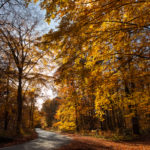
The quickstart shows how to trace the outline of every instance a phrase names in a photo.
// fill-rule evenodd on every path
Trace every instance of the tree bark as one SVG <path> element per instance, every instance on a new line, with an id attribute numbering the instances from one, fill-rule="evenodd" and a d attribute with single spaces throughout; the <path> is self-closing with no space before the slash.
<path id="1" fill-rule="evenodd" d="M 74 103 L 75 109 L 75 118 L 76 128 L 76 132 L 79 132 L 79 125 L 78 118 L 77 107 L 77 103 L 75 98 L 75 105 Z"/>
<path id="2" fill-rule="evenodd" d="M 137 112 L 137 110 L 135 110 L 135 114 L 132 118 L 132 127 L 133 133 L 139 135 L 140 133 L 139 120 Z"/>
<path id="3" fill-rule="evenodd" d="M 4 125 L 4 130 L 6 131 L 8 127 L 8 111 L 6 109 L 5 114 L 4 118 L 5 116 L 4 120 L 5 118 Z"/>
<path id="4" fill-rule="evenodd" d="M 19 82 L 18 86 L 17 101 L 17 107 L 18 111 L 17 118 L 17 123 L 16 130 L 17 134 L 20 134 L 21 129 L 22 115 L 22 107 L 23 103 L 22 94 L 22 69 L 19 69 L 19 74 L 18 78 Z"/>
<path id="5" fill-rule="evenodd" d="M 7 130 L 8 126 L 8 122 L 9 122 L 8 118 L 9 114 L 8 110 L 7 106 L 8 108 L 9 94 L 9 76 L 7 76 L 7 95 L 5 103 L 5 109 L 4 122 L 4 130 Z M 9 70 L 9 65 L 8 67 L 8 72 Z"/>

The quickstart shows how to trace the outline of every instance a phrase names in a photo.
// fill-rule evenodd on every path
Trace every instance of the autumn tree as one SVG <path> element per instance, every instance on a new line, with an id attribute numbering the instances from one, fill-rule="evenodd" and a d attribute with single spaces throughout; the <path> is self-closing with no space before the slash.
<path id="1" fill-rule="evenodd" d="M 44 53 L 35 46 L 38 42 L 38 40 L 37 39 L 39 35 L 37 30 L 40 24 L 40 19 L 39 21 L 40 16 L 35 16 L 31 10 L 31 8 L 27 8 L 26 9 L 25 4 L 21 6 L 19 5 L 15 6 L 15 10 L 13 9 L 11 13 L 7 16 L 1 19 L 5 20 L 5 24 L 2 24 L 0 30 L 0 37 L 1 51 L 3 51 L 4 52 L 6 56 L 11 56 L 12 60 L 10 67 L 13 67 L 14 69 L 13 75 L 13 79 L 18 79 L 13 81 L 13 82 L 17 83 L 18 88 L 17 89 L 17 107 L 18 112 L 17 123 L 17 128 L 16 126 L 17 133 L 20 133 L 22 117 L 23 97 L 23 88 L 27 87 L 29 83 L 29 79 L 30 79 L 34 80 L 36 75 L 36 79 L 40 79 L 41 78 L 41 74 L 35 74 L 33 71 L 39 60 L 43 57 Z"/>
<path id="2" fill-rule="evenodd" d="M 51 100 L 47 100 L 43 103 L 42 110 L 41 110 L 44 114 L 47 126 L 48 127 L 52 127 L 52 125 L 56 122 L 55 118 L 56 112 L 58 108 L 60 101 L 61 101 L 60 98 L 57 97 Z"/>
<path id="3" fill-rule="evenodd" d="M 58 72 L 56 77 L 59 84 L 59 91 L 64 88 L 68 87 L 66 92 L 67 98 L 71 99 L 72 95 L 76 93 L 75 99 L 79 105 L 78 109 L 82 108 L 80 112 L 81 119 L 79 119 L 81 124 L 81 128 L 86 125 L 81 123 L 84 122 L 83 116 L 96 116 L 99 120 L 99 128 L 113 131 L 118 129 L 131 129 L 134 134 L 140 134 L 140 129 L 149 128 L 149 113 L 148 109 L 150 105 L 149 100 L 149 65 L 149 36 L 150 32 L 149 23 L 150 16 L 149 14 L 150 2 L 147 0 L 126 0 L 120 1 L 116 0 L 88 1 L 79 0 L 73 1 L 62 1 L 58 0 L 54 1 L 47 1 L 45 0 L 41 2 L 41 8 L 46 9 L 47 12 L 46 17 L 47 23 L 52 19 L 60 19 L 60 23 L 56 31 L 49 30 L 49 33 L 43 36 L 43 49 L 49 47 L 54 56 L 54 60 L 57 61 L 59 67 Z M 74 92 L 70 92 L 70 86 L 73 87 Z M 94 130 L 94 125 L 90 128 Z"/>

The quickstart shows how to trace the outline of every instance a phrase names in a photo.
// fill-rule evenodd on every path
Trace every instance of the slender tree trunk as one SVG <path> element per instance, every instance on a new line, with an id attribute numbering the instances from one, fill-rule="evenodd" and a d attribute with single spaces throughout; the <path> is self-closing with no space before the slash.
<path id="1" fill-rule="evenodd" d="M 7 77 L 7 95 L 5 103 L 5 110 L 4 121 L 5 119 L 4 124 L 4 130 L 7 130 L 8 124 L 8 114 L 9 116 L 7 105 L 8 107 L 9 94 L 9 77 Z"/>
<path id="2" fill-rule="evenodd" d="M 23 103 L 22 92 L 22 69 L 19 70 L 19 75 L 18 80 L 19 80 L 17 98 L 17 107 L 18 111 L 17 116 L 17 123 L 16 130 L 17 134 L 20 134 L 21 127 L 22 115 L 22 107 Z"/>
<path id="3" fill-rule="evenodd" d="M 77 96 L 76 98 L 77 94 L 75 90 L 73 93 L 75 99 L 74 100 L 75 114 L 75 120 L 76 128 L 76 132 L 79 132 L 79 127 L 78 114 L 78 110 L 77 106 L 78 108 L 77 103 L 77 99 L 76 101 Z M 75 86 L 72 80 L 71 84 L 73 87 L 74 89 L 75 87 Z"/>
<path id="4" fill-rule="evenodd" d="M 8 111 L 6 109 L 5 113 L 5 117 L 4 115 L 5 119 L 4 126 L 4 130 L 7 130 L 8 126 Z"/>
<path id="5" fill-rule="evenodd" d="M 134 116 L 132 118 L 132 127 L 133 133 L 139 135 L 140 133 L 139 119 L 137 112 L 136 105 L 134 105 L 135 109 L 134 112 Z M 133 94 L 135 87 L 135 85 L 133 81 L 131 81 L 131 91 Z M 133 76 L 131 76 L 131 79 L 133 79 Z"/>
<path id="6" fill-rule="evenodd" d="M 139 134 L 140 134 L 139 120 L 136 108 L 135 110 L 135 114 L 132 118 L 131 120 L 133 133 L 138 135 Z M 131 82 L 131 89 L 130 91 L 128 87 L 126 83 L 125 85 L 125 91 L 128 97 L 129 93 L 130 95 L 132 91 L 133 94 L 133 90 L 135 86 L 133 82 Z M 130 113 L 132 113 L 133 112 L 132 107 L 136 107 L 135 106 L 129 105 L 128 106 Z"/>
<path id="7" fill-rule="evenodd" d="M 32 118 L 32 105 L 31 103 L 29 114 L 29 119 L 30 117 L 29 122 L 29 128 L 32 128 L 31 122 Z"/>
<path id="8" fill-rule="evenodd" d="M 139 120 L 137 112 L 137 110 L 135 110 L 135 114 L 132 118 L 132 125 L 133 133 L 139 135 L 140 133 Z"/>
<path id="9" fill-rule="evenodd" d="M 112 119 L 111 121 L 110 111 L 106 110 L 105 113 L 106 111 L 106 119 L 109 130 L 113 131 L 111 130 L 113 130 Z"/>
<path id="10" fill-rule="evenodd" d="M 114 106 L 112 104 L 112 117 L 113 129 L 116 130 L 117 126 L 116 122 L 116 118 Z"/>
<path id="11" fill-rule="evenodd" d="M 33 107 L 32 113 L 31 126 L 32 130 L 34 127 L 34 109 Z"/>
<path id="12" fill-rule="evenodd" d="M 32 123 L 33 111 L 33 99 L 31 97 L 31 101 L 30 99 L 31 103 L 29 113 L 29 128 L 32 128 Z"/>
<path id="13" fill-rule="evenodd" d="M 107 119 L 106 121 L 107 117 L 106 119 L 106 113 L 103 109 L 104 108 L 99 108 L 103 111 L 104 111 L 105 115 L 103 115 L 104 120 L 102 121 L 100 121 L 100 129 L 104 131 L 107 131 L 108 127 L 107 126 L 107 121 L 106 123 Z"/>
<path id="14" fill-rule="evenodd" d="M 33 130 L 34 124 L 34 100 L 32 101 L 31 114 L 31 127 Z M 52 122 L 52 121 L 51 120 L 51 122 Z"/>
<path id="15" fill-rule="evenodd" d="M 89 130 L 94 130 L 96 126 L 95 112 L 95 96 L 93 95 L 91 96 L 90 97 L 91 100 L 90 105 L 91 109 L 90 110 L 90 126 Z M 92 95 L 94 92 L 94 90 L 92 90 Z"/>
<path id="16" fill-rule="evenodd" d="M 78 115 L 77 110 L 78 112 L 77 107 L 77 103 L 75 98 L 75 115 L 76 119 L 75 117 L 76 128 L 76 132 L 79 132 L 79 128 Z"/>

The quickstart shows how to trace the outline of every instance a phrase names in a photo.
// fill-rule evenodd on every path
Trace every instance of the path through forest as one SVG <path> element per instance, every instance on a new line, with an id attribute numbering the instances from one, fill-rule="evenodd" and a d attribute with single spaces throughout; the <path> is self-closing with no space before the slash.
<path id="1" fill-rule="evenodd" d="M 4 148 L 0 148 L 0 150 L 57 150 L 55 149 L 60 150 L 150 150 L 150 138 L 142 139 L 138 141 L 124 142 L 115 142 L 107 140 L 100 138 L 90 137 L 86 136 L 82 136 L 74 134 L 61 135 L 57 133 L 53 132 L 46 131 L 41 129 L 36 129 L 36 131 L 38 134 L 38 139 L 33 140 L 29 142 L 22 144 L 8 147 Z"/>
<path id="2" fill-rule="evenodd" d="M 26 142 L 28 143 L 13 146 L 4 148 L 0 148 L 0 150 L 51 150 L 56 149 L 64 145 L 69 143 L 71 140 L 71 138 L 66 136 L 62 135 L 52 132 L 45 131 L 40 129 L 36 129 L 36 131 L 38 134 L 38 139 L 32 140 L 34 141 Z"/>

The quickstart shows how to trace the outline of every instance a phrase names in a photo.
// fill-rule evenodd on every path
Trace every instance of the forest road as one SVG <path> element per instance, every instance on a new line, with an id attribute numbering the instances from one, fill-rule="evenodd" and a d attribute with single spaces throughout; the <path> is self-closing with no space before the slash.
<path id="1" fill-rule="evenodd" d="M 38 138 L 29 142 L 22 144 L 8 147 L 4 148 L 0 148 L 0 150 L 53 150 L 58 148 L 64 145 L 69 143 L 72 139 L 69 137 L 55 133 L 56 132 L 49 132 L 44 130 L 38 129 L 36 129 L 36 131 L 38 134 Z"/>

